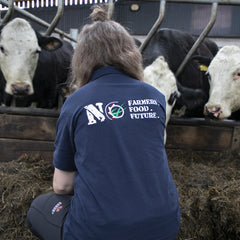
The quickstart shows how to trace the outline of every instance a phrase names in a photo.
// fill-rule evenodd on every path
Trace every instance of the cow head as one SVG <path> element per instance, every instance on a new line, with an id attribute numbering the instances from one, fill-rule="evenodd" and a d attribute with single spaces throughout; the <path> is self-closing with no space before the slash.
<path id="1" fill-rule="evenodd" d="M 45 37 L 40 34 L 37 34 L 26 20 L 20 18 L 16 18 L 10 22 L 3 27 L 1 32 L 0 39 L 0 66 L 6 82 L 5 91 L 8 94 L 16 96 L 23 96 L 30 95 L 34 93 L 33 84 L 33 79 L 34 75 L 37 65 L 39 56 L 42 48 L 46 50 L 54 50 L 61 47 L 61 41 L 56 38 L 50 37 Z"/>
<path id="2" fill-rule="evenodd" d="M 153 86 L 159 90 L 165 97 L 166 105 L 166 121 L 165 125 L 167 126 L 169 120 L 172 112 L 172 110 L 175 104 L 176 100 L 180 95 L 177 88 L 176 79 L 173 73 L 169 68 L 169 67 L 167 63 L 164 59 L 164 57 L 160 56 L 150 65 L 145 68 L 144 71 L 144 82 L 145 82 Z M 166 141 L 166 131 L 165 133 L 165 143 Z"/>
<path id="3" fill-rule="evenodd" d="M 210 86 L 209 95 L 209 101 L 205 104 L 204 113 L 206 116 L 217 119 L 225 119 L 231 116 L 232 113 L 240 109 L 240 48 L 236 46 L 226 46 L 221 48 L 217 55 L 213 59 L 208 69 L 209 81 Z"/>
<path id="4" fill-rule="evenodd" d="M 174 113 L 175 116 L 199 117 L 203 117 L 203 111 L 205 103 L 208 101 L 209 95 L 209 86 L 208 79 L 207 75 L 208 67 L 213 57 L 198 55 L 193 55 L 190 59 L 188 65 L 190 70 L 190 66 L 194 66 L 195 71 L 191 71 L 197 73 L 198 73 L 192 81 L 193 84 L 198 75 L 199 81 L 198 82 L 198 86 L 186 87 L 188 86 L 182 85 L 179 80 L 177 83 L 178 89 L 181 95 L 177 102 L 175 106 Z M 185 79 L 192 79 L 190 76 Z M 182 108 L 184 110 L 182 113 Z M 187 81 L 183 81 L 184 83 Z"/>

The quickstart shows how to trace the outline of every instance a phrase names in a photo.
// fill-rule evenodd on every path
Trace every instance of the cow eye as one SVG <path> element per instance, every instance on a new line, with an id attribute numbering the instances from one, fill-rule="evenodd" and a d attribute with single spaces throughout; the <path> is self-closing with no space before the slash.
<path id="1" fill-rule="evenodd" d="M 41 50 L 37 49 L 35 52 L 35 54 L 40 54 L 41 52 Z"/>
<path id="2" fill-rule="evenodd" d="M 5 51 L 4 48 L 2 47 L 4 46 L 0 46 L 0 50 L 4 55 Z"/>
<path id="3" fill-rule="evenodd" d="M 240 71 L 239 70 L 237 71 L 233 74 L 233 80 L 238 80 L 240 77 Z"/>

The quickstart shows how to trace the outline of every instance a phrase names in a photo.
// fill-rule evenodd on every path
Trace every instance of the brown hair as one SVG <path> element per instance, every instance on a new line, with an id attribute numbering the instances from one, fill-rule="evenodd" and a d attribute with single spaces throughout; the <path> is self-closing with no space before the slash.
<path id="1" fill-rule="evenodd" d="M 99 6 L 95 6 L 91 15 L 90 16 L 94 23 L 85 25 L 79 35 L 77 44 L 73 55 L 72 64 L 72 70 L 73 78 L 70 87 L 78 88 L 88 83 L 93 71 L 104 66 L 114 66 L 121 71 L 130 76 L 139 80 L 143 81 L 142 57 L 131 35 L 127 32 L 125 28 L 118 23 L 109 19 L 106 10 Z"/>

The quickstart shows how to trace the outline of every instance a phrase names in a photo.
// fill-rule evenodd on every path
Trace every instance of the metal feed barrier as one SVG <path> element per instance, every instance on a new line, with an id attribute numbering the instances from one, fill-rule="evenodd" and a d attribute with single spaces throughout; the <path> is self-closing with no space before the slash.
<path id="1" fill-rule="evenodd" d="M 56 27 L 56 26 L 58 23 L 63 14 L 64 8 L 64 0 L 58 0 L 58 7 L 57 12 L 51 24 L 48 23 L 28 12 L 18 7 L 13 5 L 13 1 L 11 5 L 13 7 L 9 8 L 6 14 L 9 17 L 7 18 L 8 20 L 13 12 L 13 9 L 14 7 L 14 11 L 18 12 L 19 13 L 25 17 L 37 23 L 42 26 L 46 27 L 47 29 L 45 33 L 47 35 L 51 35 L 52 31 L 53 32 L 57 33 L 74 42 L 76 42 L 76 39 L 72 37 L 68 34 L 61 30 L 57 28 Z M 5 6 L 9 7 L 9 2 L 8 2 L 4 0 L 0 0 L 0 3 Z M 6 21 L 7 20 L 4 20 L 4 24 Z M 2 24 L 3 20 L 1 23 Z M 10 0 L 12 1 L 14 0 Z"/>

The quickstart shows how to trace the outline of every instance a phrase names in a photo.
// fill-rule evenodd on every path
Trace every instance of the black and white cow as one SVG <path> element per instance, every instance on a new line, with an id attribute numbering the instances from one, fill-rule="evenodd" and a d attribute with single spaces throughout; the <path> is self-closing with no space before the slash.
<path id="1" fill-rule="evenodd" d="M 209 86 L 208 79 L 206 75 L 206 69 L 201 66 L 193 57 L 189 61 L 181 73 L 177 77 L 177 83 L 178 89 L 181 94 L 175 105 L 175 110 L 185 106 L 186 110 L 184 116 L 193 117 L 203 117 L 203 113 L 204 105 L 207 101 L 209 96 Z M 159 56 L 163 56 L 166 60 L 173 73 L 175 73 L 185 57 L 195 42 L 197 38 L 188 33 L 173 29 L 159 29 L 152 37 L 144 50 L 142 51 L 144 68 L 149 65 Z M 198 48 L 194 54 L 202 57 L 213 58 L 216 54 L 218 50 L 218 46 L 213 41 L 206 39 Z"/>
<path id="2" fill-rule="evenodd" d="M 54 108 L 57 104 L 57 84 L 64 82 L 67 78 L 73 50 L 72 45 L 68 42 L 52 37 L 44 36 L 34 31 L 30 24 L 25 20 L 21 18 L 16 18 L 1 28 L 0 43 L 0 66 L 1 70 L 0 77 L 0 103 L 9 106 L 12 102 L 13 97 L 16 102 L 16 106 L 28 106 L 33 102 L 37 102 L 37 107 L 46 108 Z"/>
<path id="3" fill-rule="evenodd" d="M 172 71 L 170 70 L 168 65 L 163 56 L 160 56 L 151 64 L 144 69 L 144 82 L 145 82 L 153 86 L 157 89 L 165 96 L 166 106 L 166 119 L 165 126 L 167 127 L 168 122 L 170 118 L 172 111 L 178 97 L 180 97 L 180 94 L 177 87 L 176 79 Z M 165 128 L 165 133 L 164 140 L 166 143 L 166 130 Z"/>
<path id="4" fill-rule="evenodd" d="M 215 119 L 224 119 L 229 118 L 237 120 L 240 120 L 240 48 L 237 46 L 223 46 L 219 51 L 215 57 L 212 60 L 208 68 L 208 72 L 210 86 L 209 99 L 205 106 L 204 111 L 204 115 Z"/>

